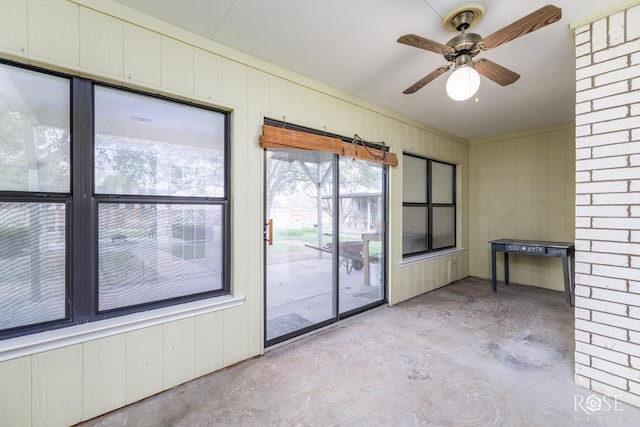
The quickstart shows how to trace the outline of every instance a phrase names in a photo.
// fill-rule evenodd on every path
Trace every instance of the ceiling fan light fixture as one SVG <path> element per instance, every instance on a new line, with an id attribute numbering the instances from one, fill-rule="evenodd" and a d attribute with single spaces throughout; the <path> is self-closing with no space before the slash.
<path id="1" fill-rule="evenodd" d="M 413 34 L 407 34 L 398 38 L 397 42 L 442 55 L 449 64 L 436 69 L 402 92 L 411 95 L 454 66 L 454 72 L 449 76 L 446 86 L 447 93 L 453 100 L 464 101 L 474 96 L 478 90 L 480 85 L 479 73 L 503 87 L 509 85 L 519 80 L 520 75 L 492 61 L 482 58 L 472 62 L 473 58 L 481 52 L 494 48 L 544 27 L 560 20 L 562 16 L 562 11 L 559 7 L 552 5 L 547 5 L 517 20 L 484 38 L 478 34 L 466 32 L 484 15 L 484 7 L 479 3 L 472 3 L 457 8 L 446 16 L 442 22 L 445 29 L 461 33 L 444 44 Z"/>
<path id="2" fill-rule="evenodd" d="M 480 77 L 478 72 L 469 63 L 457 66 L 453 72 L 449 77 L 446 84 L 446 90 L 449 97 L 456 101 L 464 101 L 474 96 L 478 91 L 480 84 Z"/>

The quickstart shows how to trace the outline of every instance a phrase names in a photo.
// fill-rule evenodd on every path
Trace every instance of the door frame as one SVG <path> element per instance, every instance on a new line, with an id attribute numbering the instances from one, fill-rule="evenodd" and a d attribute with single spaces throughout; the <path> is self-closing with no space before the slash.
<path id="1" fill-rule="evenodd" d="M 381 267 L 381 277 L 382 295 L 381 299 L 347 311 L 340 313 L 339 300 L 339 278 L 340 258 L 338 252 L 338 245 L 334 245 L 332 255 L 332 284 L 334 317 L 271 339 L 267 339 L 267 257 L 269 234 L 269 218 L 267 218 L 267 181 L 266 176 L 268 172 L 267 165 L 269 160 L 267 155 L 268 149 L 263 149 L 263 223 L 264 229 L 263 250 L 263 346 L 267 348 L 328 326 L 347 318 L 385 304 L 388 302 L 388 198 L 388 165 L 382 165 L 382 182 L 381 211 L 383 216 L 381 227 L 383 234 L 381 241 L 382 248 Z M 340 232 L 340 224 L 338 220 L 340 206 L 339 201 L 339 166 L 340 155 L 333 154 L 332 162 L 333 172 L 332 210 L 333 214 L 332 229 L 333 236 L 339 242 Z M 346 142 L 352 142 L 350 138 L 276 120 L 265 117 L 264 124 L 299 131 L 341 139 Z M 379 148 L 373 144 L 372 148 Z"/>

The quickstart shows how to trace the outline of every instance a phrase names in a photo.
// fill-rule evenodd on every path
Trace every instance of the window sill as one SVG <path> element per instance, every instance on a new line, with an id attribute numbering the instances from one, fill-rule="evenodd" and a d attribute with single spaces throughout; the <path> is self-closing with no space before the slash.
<path id="1" fill-rule="evenodd" d="M 0 362 L 25 356 L 85 342 L 152 326 L 242 305 L 246 298 L 242 295 L 236 296 L 227 295 L 143 312 L 112 318 L 24 336 L 8 339 L 0 342 Z"/>
<path id="2" fill-rule="evenodd" d="M 404 267 L 423 262 L 430 261 L 440 258 L 459 254 L 464 252 L 467 250 L 464 248 L 453 248 L 447 250 L 425 254 L 415 256 L 407 258 L 402 259 L 400 263 L 400 267 Z"/>

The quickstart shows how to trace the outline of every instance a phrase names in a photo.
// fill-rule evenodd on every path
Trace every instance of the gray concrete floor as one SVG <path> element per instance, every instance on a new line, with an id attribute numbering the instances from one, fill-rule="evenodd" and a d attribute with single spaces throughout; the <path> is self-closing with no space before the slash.
<path id="1" fill-rule="evenodd" d="M 271 339 L 309 325 L 316 324 L 335 317 L 334 304 L 335 297 L 332 281 L 332 273 L 333 262 L 330 257 L 317 258 L 316 253 L 312 253 L 313 258 L 269 265 L 267 272 L 268 283 L 265 296 L 267 300 L 266 314 L 267 320 L 267 337 Z M 338 270 L 339 290 L 339 312 L 343 313 L 384 299 L 380 268 L 379 262 L 370 265 L 370 285 L 364 283 L 364 269 L 352 270 L 349 274 L 342 264 Z M 280 321 L 292 317 L 299 318 L 301 322 Z"/>
<path id="2" fill-rule="evenodd" d="M 391 307 L 381 307 L 341 322 L 332 327 L 268 351 L 265 355 L 201 378 L 83 424 L 87 426 L 480 426 L 560 426 L 607 425 L 640 426 L 640 409 L 620 402 L 615 409 L 588 412 L 578 403 L 603 397 L 573 383 L 574 355 L 574 309 L 565 306 L 562 293 L 533 287 L 501 284 L 497 293 L 493 293 L 489 281 L 470 278 Z"/>

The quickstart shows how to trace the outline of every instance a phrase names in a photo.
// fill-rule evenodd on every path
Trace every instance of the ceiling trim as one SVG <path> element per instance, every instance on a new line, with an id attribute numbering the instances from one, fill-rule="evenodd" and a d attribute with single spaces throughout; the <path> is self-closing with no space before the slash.
<path id="1" fill-rule="evenodd" d="M 555 131 L 568 129 L 575 128 L 575 122 L 569 122 L 562 124 L 546 127 L 527 130 L 520 132 L 513 133 L 490 137 L 473 140 L 469 141 L 469 146 L 475 146 L 490 143 L 506 140 L 530 136 L 543 133 L 547 133 Z"/>
<path id="2" fill-rule="evenodd" d="M 569 29 L 574 31 L 578 28 L 585 26 L 609 16 L 619 12 L 623 11 L 640 4 L 640 0 L 627 0 L 619 4 L 608 8 L 601 11 L 597 13 L 580 19 L 569 24 Z"/>

